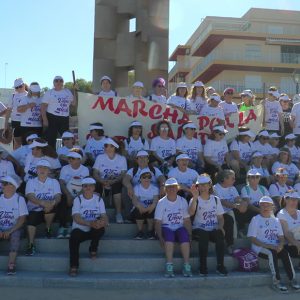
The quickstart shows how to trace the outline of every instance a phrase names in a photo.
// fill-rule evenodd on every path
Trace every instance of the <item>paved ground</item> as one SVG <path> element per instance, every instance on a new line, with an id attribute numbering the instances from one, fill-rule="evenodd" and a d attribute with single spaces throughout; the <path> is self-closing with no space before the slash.
<path id="1" fill-rule="evenodd" d="M 265 300 L 281 300 L 286 298 L 290 300 L 299 299 L 300 293 L 290 293 L 286 295 L 279 294 L 267 287 L 263 288 L 230 289 L 224 290 L 217 289 L 211 290 L 204 289 L 176 290 L 172 291 L 168 290 L 161 290 L 157 291 L 145 290 L 138 291 L 134 290 L 124 290 L 112 291 L 102 290 L 56 289 L 52 289 L 40 288 L 36 289 L 30 288 L 13 288 L 1 287 L 1 299 L 18 300 L 54 300 L 66 300 L 70 299 L 75 300 L 98 299 L 101 297 L 108 300 L 120 299 L 125 300 L 132 300 L 136 299 L 141 300 L 181 300 L 185 299 L 194 300 L 207 300 L 242 300 L 246 299 Z"/>

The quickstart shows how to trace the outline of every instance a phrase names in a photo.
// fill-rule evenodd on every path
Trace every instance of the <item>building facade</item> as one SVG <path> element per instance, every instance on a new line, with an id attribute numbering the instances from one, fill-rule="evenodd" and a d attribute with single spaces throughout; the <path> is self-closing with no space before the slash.
<path id="1" fill-rule="evenodd" d="M 300 11 L 294 11 L 252 8 L 240 18 L 216 17 L 206 17 L 185 45 L 178 45 L 168 60 L 176 62 L 169 74 L 169 90 L 173 92 L 177 82 L 184 81 L 188 83 L 193 83 L 198 80 L 203 81 L 206 85 L 215 87 L 218 92 L 222 92 L 228 86 L 235 88 L 237 92 L 250 88 L 259 98 L 263 98 L 269 86 L 277 86 L 279 90 L 293 96 L 296 91 L 296 84 L 293 78 L 293 72 L 300 67 Z"/>

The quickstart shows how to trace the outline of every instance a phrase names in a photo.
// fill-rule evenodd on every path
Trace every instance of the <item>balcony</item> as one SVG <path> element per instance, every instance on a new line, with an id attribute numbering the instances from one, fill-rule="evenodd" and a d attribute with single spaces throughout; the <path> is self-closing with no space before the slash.
<path id="1" fill-rule="evenodd" d="M 187 57 L 189 56 L 178 59 L 178 60 L 171 70 L 170 69 L 169 76 L 169 80 L 171 81 L 176 75 L 177 74 L 181 73 L 181 74 L 185 75 L 190 72 L 191 66 L 191 61 L 189 57 Z"/>

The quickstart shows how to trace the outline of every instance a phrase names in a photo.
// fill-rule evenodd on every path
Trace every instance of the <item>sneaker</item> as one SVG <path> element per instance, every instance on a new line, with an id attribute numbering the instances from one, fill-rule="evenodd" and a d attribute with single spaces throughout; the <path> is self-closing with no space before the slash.
<path id="1" fill-rule="evenodd" d="M 182 272 L 184 277 L 192 277 L 193 275 L 191 269 L 191 265 L 189 263 L 185 263 L 183 267 L 183 268 Z"/>
<path id="2" fill-rule="evenodd" d="M 46 238 L 51 239 L 53 237 L 52 230 L 51 228 L 47 228 L 46 231 L 45 236 L 46 234 Z"/>
<path id="3" fill-rule="evenodd" d="M 119 224 L 123 224 L 124 222 L 122 215 L 119 213 L 117 213 L 116 216 L 116 223 Z"/>
<path id="4" fill-rule="evenodd" d="M 25 254 L 27 256 L 33 256 L 35 254 L 35 250 L 36 250 L 34 245 L 33 244 L 29 244 Z"/>
<path id="5" fill-rule="evenodd" d="M 207 268 L 201 267 L 200 266 L 199 275 L 202 277 L 206 277 L 208 275 L 208 271 Z"/>
<path id="6" fill-rule="evenodd" d="M 284 293 L 288 293 L 288 289 L 283 283 L 278 280 L 274 280 L 273 283 L 273 289 L 274 289 L 279 292 Z"/>
<path id="7" fill-rule="evenodd" d="M 225 266 L 219 265 L 221 266 L 217 266 L 216 273 L 222 276 L 227 276 L 228 274 L 228 272 Z"/>
<path id="8" fill-rule="evenodd" d="M 176 277 L 175 276 L 173 268 L 173 264 L 172 263 L 168 263 L 166 264 L 165 273 L 165 277 L 170 278 Z"/>
<path id="9" fill-rule="evenodd" d="M 136 240 L 140 240 L 144 239 L 144 235 L 143 232 L 139 231 L 141 232 L 138 232 L 136 236 L 133 238 Z"/>
<path id="10" fill-rule="evenodd" d="M 156 239 L 155 234 L 155 232 L 153 231 L 149 231 L 146 236 L 148 240 L 155 240 Z"/>
<path id="11" fill-rule="evenodd" d="M 15 264 L 9 264 L 8 268 L 7 269 L 7 275 L 15 275 L 16 273 L 16 268 Z"/>
<path id="12" fill-rule="evenodd" d="M 64 227 L 60 227 L 58 230 L 57 234 L 57 238 L 60 239 L 64 238 L 64 234 L 65 228 Z"/>
<path id="13" fill-rule="evenodd" d="M 290 281 L 290 286 L 291 286 L 293 290 L 298 291 L 300 291 L 300 286 L 296 279 L 294 279 Z"/>
<path id="14" fill-rule="evenodd" d="M 66 238 L 70 238 L 72 230 L 72 227 L 69 227 L 65 229 L 64 233 L 64 237 Z"/>

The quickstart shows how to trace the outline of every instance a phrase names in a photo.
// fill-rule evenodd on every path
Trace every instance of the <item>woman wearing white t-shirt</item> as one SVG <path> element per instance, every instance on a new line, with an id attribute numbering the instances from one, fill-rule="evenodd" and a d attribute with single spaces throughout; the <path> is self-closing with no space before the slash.
<path id="1" fill-rule="evenodd" d="M 210 119 L 215 118 L 217 119 L 219 125 L 225 125 L 225 117 L 223 109 L 219 106 L 220 102 L 222 101 L 220 97 L 217 93 L 213 93 L 209 98 L 208 103 L 208 105 L 206 105 L 202 108 L 201 112 L 201 116 L 203 117 L 206 116 L 210 118 Z"/>
<path id="2" fill-rule="evenodd" d="M 154 79 L 152 83 L 153 92 L 148 98 L 148 100 L 153 101 L 151 102 L 162 104 L 166 104 L 167 100 L 164 94 L 165 92 L 165 81 L 164 79 L 159 77 L 159 78 Z"/>
<path id="3" fill-rule="evenodd" d="M 143 128 L 141 123 L 138 121 L 133 121 L 130 125 L 128 132 L 128 138 L 124 141 L 126 153 L 127 160 L 128 162 L 128 166 L 131 167 L 134 165 L 135 161 L 136 155 L 140 150 L 144 150 L 148 151 L 149 149 L 149 145 L 148 141 L 144 138 L 143 137 L 142 132 Z"/>
<path id="4" fill-rule="evenodd" d="M 206 174 L 201 174 L 197 180 L 196 185 L 193 185 L 191 189 L 193 196 L 189 204 L 189 214 L 193 216 L 192 229 L 193 237 L 198 243 L 199 249 L 200 271 L 200 276 L 205 276 L 208 274 L 207 265 L 207 260 L 209 241 L 215 242 L 215 248 L 217 259 L 217 265 L 216 272 L 225 277 L 228 273 L 224 265 L 224 257 L 225 245 L 224 238 L 225 232 L 223 228 L 224 224 L 224 220 L 223 216 L 224 212 L 222 205 L 219 198 L 213 195 L 213 190 L 211 178 Z"/>
<path id="5" fill-rule="evenodd" d="M 74 200 L 72 211 L 73 223 L 71 235 L 69 242 L 70 262 L 70 267 L 69 276 L 77 276 L 79 265 L 79 251 L 80 245 L 83 241 L 90 240 L 89 254 L 91 259 L 94 260 L 97 258 L 97 252 L 99 241 L 105 232 L 105 227 L 109 224 L 103 199 L 95 192 L 96 181 L 92 177 L 87 177 L 82 180 L 82 194 L 78 195 Z"/>
<path id="6" fill-rule="evenodd" d="M 204 166 L 203 147 L 200 140 L 194 137 L 197 128 L 195 124 L 191 122 L 188 122 L 182 126 L 183 132 L 184 135 L 176 141 L 176 148 L 177 152 L 179 152 L 186 153 L 190 158 L 189 166 L 194 169 L 199 173 L 203 170 Z"/>
<path id="7" fill-rule="evenodd" d="M 11 161 L 2 158 L 2 155 L 0 155 L 0 180 L 8 175 L 11 175 L 16 176 L 16 174 L 13 163 Z M 0 194 L 2 191 L 2 186 L 0 182 Z M 2 154 L 1 151 L 0 149 L 0 154 Z"/>
<path id="8" fill-rule="evenodd" d="M 261 178 L 260 183 L 267 188 L 270 186 L 271 182 L 273 182 L 274 178 L 274 176 L 269 173 L 268 169 L 264 166 L 262 164 L 263 160 L 263 156 L 264 157 L 262 153 L 258 151 L 254 151 L 251 157 L 250 168 L 251 169 L 255 169 L 261 174 Z"/>
<path id="9" fill-rule="evenodd" d="M 25 199 L 17 194 L 16 191 L 20 184 L 20 179 L 16 176 L 7 176 L 0 179 L 3 187 L 3 193 L 0 197 L 0 240 L 9 240 L 9 249 L 8 262 L 7 275 L 12 275 L 16 274 L 16 263 L 17 253 L 19 249 L 21 236 L 21 229 L 25 223 L 28 212 L 26 204 Z"/>
<path id="10" fill-rule="evenodd" d="M 98 96 L 109 97 L 113 97 L 117 96 L 117 92 L 113 91 L 111 88 L 112 82 L 111 78 L 107 76 L 102 76 L 100 80 L 101 90 L 98 95 Z"/>
<path id="11" fill-rule="evenodd" d="M 279 146 L 280 137 L 276 132 L 271 134 L 270 135 L 269 143 L 271 147 L 272 155 L 274 155 L 274 156 L 279 154 L 279 149 L 278 145 Z"/>
<path id="12" fill-rule="evenodd" d="M 248 231 L 248 235 L 251 239 L 252 244 L 252 248 L 258 255 L 260 257 L 264 259 L 268 259 L 273 279 L 273 287 L 280 292 L 287 292 L 288 288 L 282 283 L 278 265 L 278 259 L 281 259 L 288 278 L 293 289 L 298 290 L 300 289 L 300 287 L 296 280 L 295 273 L 290 257 L 287 251 L 284 247 L 285 242 L 281 224 L 279 220 L 273 216 L 273 202 L 271 198 L 266 195 L 259 200 L 260 214 L 254 217 L 251 221 Z"/>
<path id="13" fill-rule="evenodd" d="M 30 132 L 35 133 L 40 137 L 42 133 L 42 128 L 41 105 L 41 90 L 39 84 L 36 82 L 32 82 L 29 87 L 29 91 L 26 97 L 23 97 L 18 106 L 17 110 L 21 115 L 20 122 L 22 138 L 23 138 L 22 144 L 25 146 L 26 142 L 25 138 L 29 131 Z"/>
<path id="14" fill-rule="evenodd" d="M 199 114 L 200 116 L 203 107 L 207 105 L 207 98 L 205 89 L 205 85 L 200 81 L 196 81 L 194 84 L 191 97 L 189 99 L 191 106 L 192 110 L 196 112 L 198 116 Z"/>
<path id="15" fill-rule="evenodd" d="M 300 198 L 300 194 L 294 191 L 290 192 L 286 193 L 284 197 L 285 207 L 278 212 L 277 217 L 280 220 L 285 238 L 287 242 L 285 246 L 286 249 L 289 253 L 291 257 L 300 259 L 300 210 L 298 210 L 298 205 Z M 300 263 L 298 263 L 299 268 L 300 267 Z"/>
<path id="16" fill-rule="evenodd" d="M 62 192 L 62 199 L 59 204 L 56 215 L 59 222 L 59 227 L 57 235 L 57 238 L 68 238 L 70 235 L 70 231 L 68 227 L 68 223 L 71 219 L 71 215 L 70 208 L 72 207 L 74 198 L 81 192 L 81 180 L 89 175 L 89 169 L 82 165 L 83 154 L 81 150 L 76 148 L 72 148 L 67 155 L 69 164 L 65 165 L 61 170 L 59 179 L 60 185 Z"/>
<path id="17" fill-rule="evenodd" d="M 87 158 L 87 164 L 92 166 L 94 163 L 98 155 L 103 154 L 104 154 L 104 142 L 106 138 L 105 134 L 104 133 L 104 128 L 102 123 L 91 123 L 89 129 L 90 133 L 90 137 L 88 139 L 85 147 L 84 148 Z"/>
<path id="18" fill-rule="evenodd" d="M 47 91 L 43 97 L 41 109 L 43 126 L 47 131 L 47 140 L 49 144 L 54 148 L 56 147 L 56 140 L 58 134 L 62 135 L 64 132 L 69 130 L 69 122 L 70 106 L 76 106 L 76 100 L 68 89 L 64 88 L 64 79 L 60 76 L 55 76 L 53 82 L 54 88 Z"/>
<path id="19" fill-rule="evenodd" d="M 154 226 L 154 214 L 155 208 L 158 202 L 159 190 L 156 186 L 151 183 L 152 173 L 149 168 L 146 168 L 141 171 L 140 176 L 140 183 L 134 187 L 134 194 L 132 198 L 133 209 L 132 212 L 132 216 L 136 221 L 138 232 L 134 239 L 140 239 L 144 238 L 151 239 L 155 239 Z M 143 227 L 146 220 L 147 224 L 147 234 L 144 236 Z"/>
<path id="20" fill-rule="evenodd" d="M 28 240 L 28 247 L 25 255 L 31 256 L 35 254 L 35 247 L 34 243 L 36 232 L 36 227 L 45 221 L 46 227 L 46 237 L 51 239 L 52 235 L 52 228 L 51 228 L 55 215 L 57 206 L 61 199 L 61 191 L 59 183 L 57 180 L 49 177 L 50 171 L 51 166 L 48 160 L 42 159 L 37 162 L 37 177 L 28 181 L 26 185 L 25 195 L 28 200 L 27 205 L 29 213 L 27 222 Z"/>
<path id="21" fill-rule="evenodd" d="M 223 93 L 223 101 L 218 105 L 223 109 L 225 117 L 230 117 L 232 114 L 237 113 L 238 113 L 238 108 L 236 104 L 236 103 L 233 102 L 234 89 L 229 87 L 230 88 L 226 88 Z"/>
<path id="22" fill-rule="evenodd" d="M 300 157 L 300 149 L 299 147 L 295 145 L 297 136 L 293 134 L 288 134 L 285 138 L 286 145 L 285 143 L 284 148 L 288 148 L 290 150 L 292 161 L 299 169 L 300 166 L 300 161 L 299 163 Z"/>
<path id="23" fill-rule="evenodd" d="M 174 178 L 170 178 L 166 180 L 165 185 L 166 196 L 159 200 L 155 210 L 155 230 L 160 243 L 165 252 L 166 258 L 165 277 L 174 277 L 173 259 L 174 249 L 174 245 L 176 242 L 180 243 L 180 247 L 184 263 L 182 272 L 185 277 L 192 277 L 191 265 L 189 264 L 190 254 L 191 220 L 188 211 L 188 205 L 186 199 L 185 199 L 177 195 L 179 187 L 177 180 Z"/>
<path id="24" fill-rule="evenodd" d="M 128 97 L 132 100 L 142 100 L 144 99 L 143 95 L 144 91 L 144 86 L 143 82 L 139 81 L 136 81 L 132 86 L 132 94 Z"/>
<path id="25" fill-rule="evenodd" d="M 105 152 L 97 157 L 93 167 L 93 176 L 96 180 L 101 186 L 101 191 L 107 194 L 111 192 L 116 211 L 116 221 L 119 225 L 124 222 L 121 212 L 122 208 L 121 194 L 122 190 L 122 181 L 125 174 L 127 170 L 127 165 L 126 158 L 118 153 L 120 147 L 116 141 L 108 137 L 104 142 Z"/>

